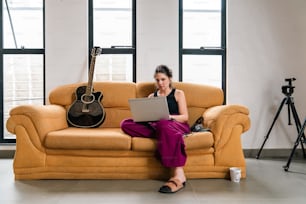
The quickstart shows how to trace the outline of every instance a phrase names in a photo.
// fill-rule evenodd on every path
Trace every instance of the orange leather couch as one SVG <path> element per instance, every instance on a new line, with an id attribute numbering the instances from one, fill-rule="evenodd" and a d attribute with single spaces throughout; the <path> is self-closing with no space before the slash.
<path id="1" fill-rule="evenodd" d="M 155 139 L 132 137 L 123 133 L 120 128 L 120 123 L 123 119 L 131 116 L 128 103 L 128 98 L 145 97 L 155 89 L 154 83 L 143 82 L 139 83 L 125 82 L 94 82 L 95 91 L 101 91 L 103 95 L 102 103 L 107 115 L 104 122 L 99 128 L 81 128 L 69 127 L 67 120 L 67 110 L 74 100 L 76 88 L 87 83 L 70 84 L 58 87 L 51 92 L 49 96 L 50 105 L 22 105 L 11 110 L 7 125 L 8 131 L 16 135 L 16 150 L 13 164 L 15 179 L 161 179 L 168 178 L 168 170 L 161 166 L 160 162 L 155 158 L 156 143 Z M 204 115 L 204 126 L 210 128 L 211 132 L 204 132 L 192 133 L 185 138 L 186 150 L 188 156 L 185 170 L 187 178 L 229 178 L 229 167 L 240 167 L 242 171 L 242 177 L 246 178 L 246 165 L 241 143 L 241 134 L 250 128 L 249 110 L 245 107 L 240 105 L 223 105 L 223 93 L 221 89 L 214 87 L 188 83 L 178 82 L 173 85 L 185 92 L 189 114 L 189 124 L 192 125 L 199 116 Z"/>

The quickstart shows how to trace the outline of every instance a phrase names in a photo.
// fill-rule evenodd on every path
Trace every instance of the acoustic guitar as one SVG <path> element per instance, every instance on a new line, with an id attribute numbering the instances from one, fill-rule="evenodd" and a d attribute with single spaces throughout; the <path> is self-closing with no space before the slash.
<path id="1" fill-rule="evenodd" d="M 96 56 L 101 54 L 102 49 L 99 47 L 93 47 L 91 51 L 91 60 L 89 73 L 89 77 L 87 86 L 81 86 L 77 88 L 75 94 L 77 99 L 73 103 L 68 110 L 67 115 L 67 120 L 70 125 L 75 127 L 86 128 L 90 128 L 97 127 L 103 123 L 105 118 L 105 110 L 100 102 L 104 95 L 100 92 L 94 92 L 93 85 L 93 76 L 95 65 Z"/>

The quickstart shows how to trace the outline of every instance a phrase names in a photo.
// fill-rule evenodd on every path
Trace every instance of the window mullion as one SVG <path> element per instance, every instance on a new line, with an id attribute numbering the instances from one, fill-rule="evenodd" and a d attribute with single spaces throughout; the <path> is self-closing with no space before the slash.
<path id="1" fill-rule="evenodd" d="M 42 47 L 41 49 L 2 49 L 2 53 L 5 54 L 44 54 L 44 50 L 45 51 Z"/>
<path id="2" fill-rule="evenodd" d="M 198 49 L 183 49 L 182 52 L 183 54 L 187 54 L 192 55 L 192 54 L 197 55 L 223 55 L 224 51 L 224 49 L 222 48 L 219 49 L 215 48 L 202 48 Z"/>
<path id="3" fill-rule="evenodd" d="M 102 54 L 133 54 L 135 53 L 135 49 L 133 48 L 102 48 Z"/>

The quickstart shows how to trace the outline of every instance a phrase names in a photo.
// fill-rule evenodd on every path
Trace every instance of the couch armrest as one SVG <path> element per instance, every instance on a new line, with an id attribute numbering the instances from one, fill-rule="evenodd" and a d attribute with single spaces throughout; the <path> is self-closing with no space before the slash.
<path id="1" fill-rule="evenodd" d="M 47 133 L 54 130 L 58 130 L 63 129 L 68 127 L 66 119 L 66 111 L 64 107 L 56 105 L 24 105 L 13 108 L 10 112 L 10 116 L 6 124 L 7 130 L 13 134 L 17 134 L 16 135 L 18 141 L 18 129 L 22 128 L 26 131 L 29 138 L 32 143 L 38 150 L 43 151 L 42 143 Z"/>
<path id="2" fill-rule="evenodd" d="M 216 164 L 228 165 L 235 166 L 244 166 L 244 158 L 242 149 L 241 138 L 241 134 L 246 131 L 250 128 L 250 124 L 249 111 L 246 107 L 239 105 L 220 105 L 208 109 L 203 113 L 204 119 L 204 126 L 210 128 L 214 136 L 215 160 Z"/>

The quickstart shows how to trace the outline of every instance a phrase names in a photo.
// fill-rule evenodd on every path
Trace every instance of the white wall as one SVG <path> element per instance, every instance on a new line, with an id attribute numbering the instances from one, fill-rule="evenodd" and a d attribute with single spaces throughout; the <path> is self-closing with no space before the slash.
<path id="1" fill-rule="evenodd" d="M 173 69 L 173 79 L 178 80 L 179 52 L 179 48 L 178 44 L 179 40 L 178 35 L 178 1 L 176 0 L 137 0 L 136 10 L 137 9 L 137 49 L 137 81 L 152 81 L 154 71 L 157 65 L 161 64 L 165 64 Z"/>
<path id="2" fill-rule="evenodd" d="M 45 11 L 46 25 L 45 29 L 46 37 L 45 35 L 46 43 L 45 41 L 46 57 L 46 93 L 49 93 L 50 90 L 59 85 L 84 81 L 87 79 L 88 55 L 88 8 L 87 1 L 81 0 L 51 0 L 49 1 L 45 1 Z"/>
<path id="3" fill-rule="evenodd" d="M 293 82 L 296 87 L 294 94 L 296 108 L 302 119 L 304 119 L 306 112 L 306 92 L 303 91 L 306 84 L 305 80 L 306 76 L 306 42 L 305 38 L 306 34 L 306 1 L 302 0 L 231 0 L 228 4 L 228 59 L 227 64 L 228 78 L 227 95 L 228 103 L 241 103 L 249 107 L 251 115 L 252 127 L 243 137 L 243 148 L 259 148 L 270 126 L 282 99 L 285 97 L 281 91 L 281 86 L 289 84 L 283 78 L 296 77 L 297 81 Z M 282 110 L 281 114 L 271 132 L 266 148 L 291 148 L 294 140 L 296 139 L 296 131 L 295 126 L 288 126 L 288 116 L 287 105 L 285 105 Z"/>
<path id="4" fill-rule="evenodd" d="M 228 4 L 228 30 L 227 83 L 227 102 L 242 104 L 250 109 L 252 128 L 243 135 L 243 149 L 255 149 L 259 148 L 270 125 L 278 107 L 284 96 L 281 92 L 281 86 L 286 84 L 283 78 L 296 77 L 297 81 L 293 82 L 296 87 L 294 95 L 296 107 L 301 118 L 306 117 L 306 92 L 302 91 L 306 84 L 304 80 L 306 76 L 306 42 L 305 38 L 306 34 L 306 0 L 230 0 Z M 88 40 L 87 25 L 87 1 L 79 0 L 54 0 L 46 2 L 46 65 L 47 93 L 53 88 L 59 85 L 86 80 Z M 153 71 L 156 65 L 163 63 L 172 67 L 174 74 L 174 79 L 178 79 L 178 0 L 137 0 L 137 81 L 152 81 Z M 285 106 L 271 133 L 265 148 L 291 148 L 296 136 L 295 126 L 287 126 L 287 106 Z"/>

